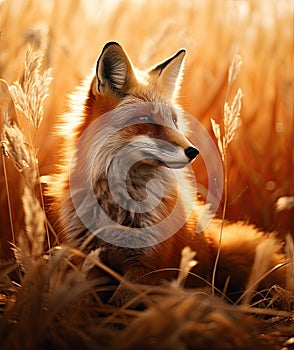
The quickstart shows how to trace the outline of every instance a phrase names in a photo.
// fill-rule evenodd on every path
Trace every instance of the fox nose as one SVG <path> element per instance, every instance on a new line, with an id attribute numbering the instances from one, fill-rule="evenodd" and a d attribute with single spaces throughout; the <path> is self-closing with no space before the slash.
<path id="1" fill-rule="evenodd" d="M 190 162 L 191 161 L 199 154 L 199 153 L 198 149 L 194 147 L 188 147 L 188 148 L 184 150 L 186 151 L 184 151 Z"/>

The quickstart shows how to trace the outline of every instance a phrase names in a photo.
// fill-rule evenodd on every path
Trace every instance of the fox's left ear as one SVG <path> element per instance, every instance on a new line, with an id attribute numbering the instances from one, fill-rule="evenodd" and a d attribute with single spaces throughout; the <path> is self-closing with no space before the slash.
<path id="1" fill-rule="evenodd" d="M 151 69 L 150 74 L 157 77 L 157 83 L 164 94 L 168 97 L 175 97 L 177 91 L 179 87 L 182 76 L 184 63 L 184 59 L 186 55 L 186 50 L 182 49 L 173 56 L 161 63 Z"/>

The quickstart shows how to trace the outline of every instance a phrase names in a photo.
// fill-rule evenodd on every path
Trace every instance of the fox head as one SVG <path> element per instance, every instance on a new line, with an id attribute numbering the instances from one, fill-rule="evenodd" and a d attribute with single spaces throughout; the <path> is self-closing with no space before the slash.
<path id="1" fill-rule="evenodd" d="M 182 74 L 184 58 L 187 52 L 183 49 L 176 54 L 145 72 L 136 70 L 128 56 L 121 46 L 115 42 L 109 42 L 103 48 L 96 65 L 96 73 L 91 85 L 86 103 L 87 116 L 85 121 L 89 124 L 101 117 L 99 131 L 103 130 L 99 137 L 99 141 L 107 145 L 105 149 L 111 150 L 109 159 L 102 158 L 105 164 L 109 164 L 114 154 L 127 144 L 133 143 L 128 149 L 129 154 L 136 155 L 136 161 L 146 164 L 157 166 L 166 166 L 172 168 L 181 168 L 192 162 L 198 154 L 197 150 L 179 129 L 182 122 L 182 113 L 174 103 Z M 107 135 L 109 140 L 104 140 Z M 116 132 L 112 131 L 116 128 Z"/>

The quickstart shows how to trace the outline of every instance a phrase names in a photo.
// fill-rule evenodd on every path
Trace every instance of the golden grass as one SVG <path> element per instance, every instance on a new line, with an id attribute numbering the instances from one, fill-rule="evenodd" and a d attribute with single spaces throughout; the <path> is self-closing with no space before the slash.
<path id="1" fill-rule="evenodd" d="M 217 255 L 214 265 L 212 280 L 212 286 L 214 287 L 216 275 L 216 271 L 221 249 L 222 238 L 224 225 L 228 203 L 228 163 L 227 159 L 228 151 L 227 152 L 228 146 L 233 140 L 235 136 L 242 103 L 241 102 L 243 95 L 242 90 L 239 88 L 231 104 L 225 100 L 224 107 L 223 118 L 220 126 L 212 117 L 211 122 L 212 130 L 217 141 L 218 148 L 221 155 L 224 173 L 224 186 L 222 218 L 222 222 L 219 237 L 219 241 Z M 239 73 L 242 62 L 240 55 L 235 54 L 228 71 L 228 86 L 227 95 L 229 94 L 230 90 L 229 90 L 236 79 Z M 214 294 L 214 289 L 212 291 Z"/>
<path id="2" fill-rule="evenodd" d="M 107 6 L 107 2 L 75 1 L 49 1 L 46 5 L 34 0 L 26 1 L 13 0 L 1 2 L 0 20 L 1 36 L 0 77 L 11 83 L 22 76 L 26 42 L 31 42 L 35 47 L 45 49 L 45 67 L 52 67 L 54 76 L 45 110 L 45 122 L 41 125 L 36 141 L 41 174 L 48 174 L 57 158 L 58 141 L 52 134 L 58 115 L 64 111 L 66 96 L 89 71 L 94 64 L 101 48 L 106 40 L 117 40 L 124 46 L 136 65 L 143 68 L 161 60 L 183 47 L 189 49 L 181 94 L 181 101 L 185 109 L 201 121 L 212 134 L 210 119 L 220 120 L 227 91 L 227 70 L 234 55 L 237 51 L 243 59 L 242 69 L 237 82 L 244 92 L 242 112 L 235 140 L 232 144 L 228 160 L 231 184 L 228 195 L 227 217 L 231 219 L 245 219 L 267 230 L 276 229 L 282 233 L 293 232 L 293 207 L 288 210 L 276 211 L 275 205 L 279 198 L 293 196 L 293 95 L 294 64 L 293 45 L 293 4 L 288 1 L 190 1 L 180 2 L 175 0 L 171 2 L 164 1 L 159 4 L 155 1 L 123 1 Z M 198 182 L 206 185 L 207 177 L 204 165 L 200 159 L 194 164 Z"/>
<path id="3" fill-rule="evenodd" d="M 199 119 L 212 134 L 211 117 L 219 124 L 224 115 L 222 111 L 225 101 L 234 101 L 231 95 L 237 83 L 243 90 L 242 111 L 238 124 L 234 121 L 233 137 L 227 154 L 228 186 L 226 216 L 231 219 L 246 219 L 265 229 L 275 229 L 281 234 L 288 232 L 293 235 L 293 196 L 294 66 L 293 43 L 294 7 L 289 1 L 161 1 L 121 1 L 112 7 L 105 2 L 54 0 L 42 3 L 36 0 L 0 0 L 0 77 L 10 85 L 19 79 L 20 83 L 10 93 L 21 96 L 15 103 L 21 111 L 16 114 L 6 83 L 0 85 L 2 147 L 10 160 L 2 154 L 0 185 L 0 255 L 1 259 L 0 280 L 0 329 L 1 349 L 66 349 L 71 348 L 98 349 L 179 349 L 184 348 L 203 349 L 277 349 L 290 345 L 293 334 L 293 239 L 286 239 L 286 253 L 289 260 L 287 272 L 287 291 L 277 286 L 269 291 L 258 310 L 249 305 L 252 295 L 250 287 L 245 295 L 242 306 L 228 305 L 218 298 L 210 296 L 207 290 L 185 291 L 180 287 L 194 262 L 193 252 L 184 253 L 177 281 L 166 287 L 133 286 L 99 262 L 99 251 L 84 255 L 80 252 L 57 247 L 49 249 L 47 242 L 48 229 L 40 193 L 40 175 L 51 174 L 58 159 L 58 141 L 53 132 L 59 114 L 64 111 L 66 96 L 91 69 L 104 42 L 110 40 L 117 40 L 124 46 L 136 65 L 143 68 L 162 59 L 184 46 L 189 50 L 180 100 L 185 109 Z M 126 284 L 136 295 L 130 304 L 118 309 L 104 305 L 99 294 L 107 288 L 107 276 L 90 282 L 87 278 L 88 271 L 96 264 L 108 276 Z M 37 74 L 33 83 L 24 88 L 33 75 L 27 75 L 24 63 L 28 42 L 36 50 L 44 53 L 43 63 L 36 58 L 28 70 Z M 252 280 L 253 284 L 265 271 L 263 261 L 267 249 L 263 246 L 256 256 Z M 206 170 L 199 159 L 194 166 L 198 181 L 206 186 Z M 229 71 L 229 83 L 233 89 L 228 92 L 228 68 L 236 51 L 242 56 L 243 65 L 239 74 L 240 63 L 239 58 Z M 72 262 L 77 256 L 85 261 L 79 270 Z M 49 84 L 49 66 L 53 75 L 48 98 L 44 102 Z M 146 311 L 135 311 L 131 303 L 145 305 Z M 266 315 L 270 322 L 254 318 L 248 314 Z M 25 94 L 34 102 L 29 108 L 25 101 Z M 287 205 L 281 205 L 281 198 L 288 198 Z M 15 244 L 13 256 L 8 241 Z M 29 90 L 35 84 L 39 90 Z M 36 114 L 29 112 L 32 105 Z"/>

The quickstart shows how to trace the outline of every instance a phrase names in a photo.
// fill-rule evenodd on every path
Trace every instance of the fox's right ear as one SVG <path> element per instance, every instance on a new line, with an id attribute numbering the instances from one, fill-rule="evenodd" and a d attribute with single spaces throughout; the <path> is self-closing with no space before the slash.
<path id="1" fill-rule="evenodd" d="M 92 88 L 94 93 L 98 93 L 109 92 L 109 90 L 122 95 L 126 93 L 131 85 L 134 75 L 132 64 L 126 53 L 123 49 L 118 43 L 114 42 L 108 42 L 104 47 L 97 62 L 96 69 L 96 79 L 94 80 Z"/>
<path id="2" fill-rule="evenodd" d="M 177 93 L 181 80 L 183 69 L 183 62 L 186 55 L 186 50 L 182 49 L 174 55 L 163 62 L 156 66 L 151 69 L 150 74 L 157 76 L 157 83 L 161 88 L 163 93 L 164 93 L 169 97 L 176 97 Z"/>

